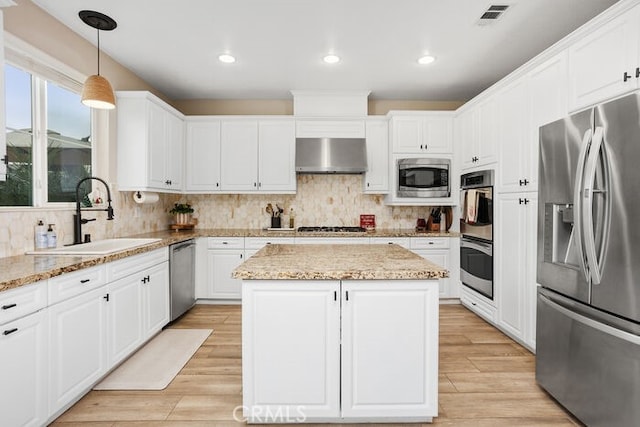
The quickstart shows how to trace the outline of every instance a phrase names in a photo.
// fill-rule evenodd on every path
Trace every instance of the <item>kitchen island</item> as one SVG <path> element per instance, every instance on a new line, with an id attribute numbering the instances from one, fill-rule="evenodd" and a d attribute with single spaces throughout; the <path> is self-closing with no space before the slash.
<path id="1" fill-rule="evenodd" d="M 274 245 L 265 247 L 234 270 L 233 277 L 242 279 L 243 413 L 248 423 L 355 422 L 429 422 L 437 415 L 438 357 L 438 279 L 449 275 L 446 270 L 397 245 Z"/>

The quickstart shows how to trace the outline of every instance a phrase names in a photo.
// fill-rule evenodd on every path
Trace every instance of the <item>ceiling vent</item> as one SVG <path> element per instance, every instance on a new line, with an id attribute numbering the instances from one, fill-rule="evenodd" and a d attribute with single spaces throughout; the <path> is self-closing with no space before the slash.
<path id="1" fill-rule="evenodd" d="M 483 13 L 478 21 L 478 25 L 483 26 L 491 25 L 501 18 L 510 6 L 508 5 L 492 5 Z"/>

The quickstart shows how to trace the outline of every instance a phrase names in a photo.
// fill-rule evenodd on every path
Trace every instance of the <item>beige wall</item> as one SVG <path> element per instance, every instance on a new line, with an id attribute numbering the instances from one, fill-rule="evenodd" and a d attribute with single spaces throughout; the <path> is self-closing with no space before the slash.
<path id="1" fill-rule="evenodd" d="M 240 100 L 190 99 L 185 100 L 174 100 L 173 105 L 186 115 L 293 115 L 293 99 L 269 100 Z M 391 110 L 455 110 L 465 103 L 461 101 L 432 101 L 410 100 L 379 100 L 373 99 L 368 101 L 368 115 L 385 115 Z"/>

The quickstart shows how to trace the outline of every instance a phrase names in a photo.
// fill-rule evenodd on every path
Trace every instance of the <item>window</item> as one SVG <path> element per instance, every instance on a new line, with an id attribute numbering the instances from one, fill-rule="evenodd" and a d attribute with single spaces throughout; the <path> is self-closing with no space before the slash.
<path id="1" fill-rule="evenodd" d="M 72 88 L 44 78 L 39 75 L 10 64 L 5 64 L 6 137 L 8 162 L 6 180 L 0 182 L 0 206 L 42 206 L 50 203 L 75 202 L 75 185 L 81 179 L 92 174 L 92 117 L 91 110 L 80 102 L 80 84 Z"/>

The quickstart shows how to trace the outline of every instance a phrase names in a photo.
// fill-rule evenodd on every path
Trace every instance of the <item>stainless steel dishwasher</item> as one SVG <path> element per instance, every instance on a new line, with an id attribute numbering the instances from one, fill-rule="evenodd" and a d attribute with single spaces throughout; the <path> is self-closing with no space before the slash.
<path id="1" fill-rule="evenodd" d="M 171 245 L 169 257 L 170 275 L 170 320 L 173 321 L 179 317 L 192 307 L 195 303 L 195 241 L 193 239 Z"/>

